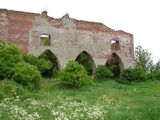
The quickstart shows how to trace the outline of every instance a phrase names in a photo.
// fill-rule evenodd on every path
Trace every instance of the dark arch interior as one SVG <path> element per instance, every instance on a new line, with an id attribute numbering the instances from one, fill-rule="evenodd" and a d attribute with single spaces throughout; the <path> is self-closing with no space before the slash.
<path id="1" fill-rule="evenodd" d="M 50 67 L 52 68 L 46 71 L 42 74 L 44 77 L 50 77 L 48 78 L 55 77 L 57 73 L 57 71 L 59 68 L 59 63 L 57 57 L 49 50 L 47 50 L 43 52 L 39 57 L 40 58 L 42 58 L 48 61 L 50 61 L 52 66 Z"/>
<path id="2" fill-rule="evenodd" d="M 113 73 L 115 78 L 118 78 L 119 77 L 121 72 L 123 69 L 123 64 L 120 57 L 115 53 L 113 53 L 108 59 L 106 63 L 106 66 L 110 68 Z"/>
<path id="3" fill-rule="evenodd" d="M 85 51 L 84 51 L 80 53 L 75 60 L 76 61 L 80 64 L 82 64 L 86 70 L 89 76 L 90 74 L 90 76 L 94 75 L 95 69 L 95 65 L 93 60 L 90 54 L 89 54 Z"/>

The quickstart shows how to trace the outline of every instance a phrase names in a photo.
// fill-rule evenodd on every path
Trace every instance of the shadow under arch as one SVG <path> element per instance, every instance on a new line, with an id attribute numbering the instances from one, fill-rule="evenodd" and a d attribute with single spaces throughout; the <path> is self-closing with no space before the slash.
<path id="1" fill-rule="evenodd" d="M 52 77 L 56 77 L 55 76 L 57 73 L 57 71 L 60 67 L 60 63 L 57 57 L 56 56 L 51 50 L 48 49 L 46 50 L 39 55 L 38 57 L 41 58 L 45 59 L 45 60 L 50 62 L 51 64 L 50 69 L 45 71 L 43 71 L 45 72 L 41 74 L 45 77 L 50 77 L 48 78 Z"/>
<path id="2" fill-rule="evenodd" d="M 113 52 L 108 59 L 106 63 L 106 67 L 107 65 L 112 71 L 114 75 L 114 77 L 119 77 L 121 72 L 122 70 L 123 72 L 124 66 L 124 65 L 121 58 L 120 57 L 117 53 Z"/>
<path id="3" fill-rule="evenodd" d="M 75 61 L 79 62 L 78 63 L 83 65 L 86 70 L 88 74 L 88 75 L 93 76 L 95 75 L 96 67 L 95 63 L 92 57 L 88 52 L 84 51 L 83 51 L 80 53 L 79 54 L 76 58 Z"/>

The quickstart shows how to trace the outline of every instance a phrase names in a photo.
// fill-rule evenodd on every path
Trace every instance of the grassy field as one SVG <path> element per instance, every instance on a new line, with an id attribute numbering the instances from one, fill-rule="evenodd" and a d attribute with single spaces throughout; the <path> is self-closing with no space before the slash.
<path id="1" fill-rule="evenodd" d="M 104 120 L 160 120 L 160 81 L 153 81 L 134 83 L 127 85 L 122 84 L 118 83 L 113 80 L 102 80 L 96 81 L 94 85 L 77 89 L 68 89 L 64 88 L 58 84 L 55 80 L 44 80 L 43 84 L 40 91 L 36 92 L 30 92 L 22 88 L 16 84 L 9 83 L 8 86 L 5 86 L 6 83 L 0 81 L 0 91 L 5 91 L 4 89 L 13 95 L 16 97 L 9 97 L 1 100 L 0 105 L 0 120 L 61 120 Z M 9 88 L 14 88 L 18 90 L 14 90 L 9 91 Z M 2 97 L 2 92 L 0 92 L 0 93 Z"/>

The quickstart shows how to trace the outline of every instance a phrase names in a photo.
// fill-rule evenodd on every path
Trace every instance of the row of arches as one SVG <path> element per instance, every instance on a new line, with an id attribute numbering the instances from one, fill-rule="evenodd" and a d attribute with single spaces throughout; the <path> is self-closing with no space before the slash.
<path id="1" fill-rule="evenodd" d="M 90 74 L 90 76 L 94 75 L 96 68 L 95 62 L 94 61 L 92 57 L 88 52 L 84 51 L 82 52 L 76 57 L 75 61 L 79 62 L 78 63 L 83 65 L 86 70 L 89 76 Z M 107 60 L 105 65 L 109 67 L 113 66 L 114 67 L 113 70 L 114 68 L 113 72 L 115 72 L 117 77 L 118 75 L 119 77 L 120 72 L 123 68 L 124 67 L 123 63 L 121 59 L 116 53 L 112 53 L 108 59 Z M 53 69 L 58 70 L 60 67 L 60 63 L 58 59 L 55 55 L 55 54 L 50 51 L 51 50 L 47 50 L 40 55 L 41 56 L 46 59 L 52 62 L 53 68 Z M 46 74 L 47 76 L 48 72 L 51 72 L 49 71 L 48 70 Z"/>

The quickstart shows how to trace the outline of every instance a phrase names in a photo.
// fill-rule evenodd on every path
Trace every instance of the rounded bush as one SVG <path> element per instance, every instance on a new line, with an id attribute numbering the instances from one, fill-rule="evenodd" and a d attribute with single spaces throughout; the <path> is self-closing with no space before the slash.
<path id="1" fill-rule="evenodd" d="M 160 80 L 160 71 L 155 71 L 148 73 L 148 76 L 147 76 L 149 80 Z"/>
<path id="2" fill-rule="evenodd" d="M 17 46 L 13 45 L 9 45 L 1 44 L 0 47 L 0 79 L 2 79 L 11 78 L 13 74 L 12 68 L 18 63 L 23 61 L 20 50 Z"/>
<path id="3" fill-rule="evenodd" d="M 135 68 L 133 69 L 128 69 L 124 70 L 121 74 L 121 79 L 124 80 L 131 81 L 129 82 L 136 81 L 146 81 L 147 79 L 147 73 L 141 68 Z"/>
<path id="4" fill-rule="evenodd" d="M 99 79 L 106 79 L 114 77 L 113 76 L 113 74 L 107 66 L 103 65 L 99 65 L 96 69 L 96 78 Z"/>
<path id="5" fill-rule="evenodd" d="M 126 69 L 121 73 L 121 77 L 119 77 L 123 80 L 126 80 L 132 82 L 130 81 L 134 81 L 133 69 Z"/>
<path id="6" fill-rule="evenodd" d="M 87 73 L 85 69 L 82 65 L 75 61 L 69 61 L 65 68 L 59 71 L 58 76 L 59 81 L 60 79 L 60 83 L 67 87 L 71 87 L 78 88 L 83 86 L 86 85 L 92 84 L 93 81 L 91 79 L 87 74 Z"/>
<path id="7" fill-rule="evenodd" d="M 41 80 L 43 79 L 41 79 L 41 75 L 40 73 L 35 66 L 25 63 L 19 63 L 13 68 L 14 74 L 12 77 L 12 80 L 16 81 L 16 82 L 25 86 L 30 89 L 35 89 L 33 90 L 38 89 L 39 89 Z"/>

